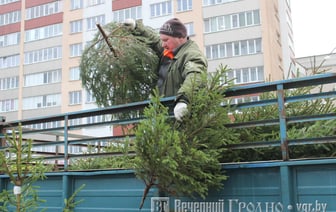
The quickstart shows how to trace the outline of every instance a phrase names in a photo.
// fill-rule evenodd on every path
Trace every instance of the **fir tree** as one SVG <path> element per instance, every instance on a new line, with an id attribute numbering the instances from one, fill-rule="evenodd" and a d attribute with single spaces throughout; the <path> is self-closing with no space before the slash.
<path id="1" fill-rule="evenodd" d="M 80 66 L 81 73 L 80 74 L 83 86 L 94 95 L 97 104 L 104 107 L 126 103 L 147 100 L 156 83 L 156 71 L 159 60 L 157 55 L 146 44 L 146 39 L 138 36 L 133 36 L 129 31 L 125 29 L 117 23 L 112 22 L 103 27 L 99 27 L 101 31 L 96 34 L 90 45 L 85 48 L 81 57 Z"/>
<path id="2" fill-rule="evenodd" d="M 205 199 L 210 188 L 221 188 L 223 182 L 227 177 L 222 171 L 219 160 L 225 150 L 223 146 L 235 140 L 235 136 L 230 129 L 225 128 L 225 124 L 230 122 L 228 114 L 228 107 L 219 106 L 224 102 L 223 93 L 228 86 L 220 85 L 220 80 L 225 78 L 226 67 L 222 67 L 220 71 L 217 72 L 208 79 L 206 72 L 202 78 L 203 87 L 198 87 L 190 88 L 188 95 L 190 101 L 189 108 L 190 113 L 186 115 L 182 123 L 174 122 L 169 116 L 168 109 L 160 103 L 160 99 L 156 92 L 152 99 L 149 107 L 145 109 L 144 113 L 145 119 L 136 127 L 136 149 L 135 168 L 137 177 L 143 180 L 146 185 L 142 202 L 140 206 L 141 209 L 149 189 L 154 186 L 158 188 L 160 193 L 164 193 L 175 196 L 186 196 L 192 198 L 200 197 Z"/>

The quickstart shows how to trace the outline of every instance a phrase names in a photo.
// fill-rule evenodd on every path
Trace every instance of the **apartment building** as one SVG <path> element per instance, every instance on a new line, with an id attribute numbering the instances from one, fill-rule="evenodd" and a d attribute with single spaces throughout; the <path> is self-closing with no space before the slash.
<path id="1" fill-rule="evenodd" d="M 181 19 L 186 25 L 190 39 L 195 40 L 204 51 L 209 61 L 209 72 L 215 71 L 221 64 L 229 66 L 232 70 L 229 74 L 229 78 L 234 78 L 236 84 L 258 83 L 267 80 L 273 81 L 283 79 L 294 57 L 290 8 L 290 0 L 55 0 L 0 0 L 0 113 L 8 121 L 24 119 L 87 109 L 96 107 L 93 96 L 81 86 L 79 65 L 81 53 L 85 46 L 97 32 L 96 23 L 103 25 L 113 21 L 122 22 L 127 18 L 140 19 L 147 25 L 157 29 L 167 20 L 173 17 Z M 70 120 L 74 122 L 95 122 L 94 118 L 89 120 Z M 40 128 L 49 126 L 33 126 Z M 57 125 L 56 122 L 49 125 Z"/>

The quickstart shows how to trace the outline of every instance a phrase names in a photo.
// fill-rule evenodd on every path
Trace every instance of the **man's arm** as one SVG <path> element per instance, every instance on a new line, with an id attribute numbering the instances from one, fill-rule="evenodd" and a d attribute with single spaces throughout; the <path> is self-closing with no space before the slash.
<path id="1" fill-rule="evenodd" d="M 154 50 L 159 57 L 161 57 L 163 50 L 158 32 L 156 32 L 153 28 L 143 25 L 142 21 L 140 20 L 135 21 L 134 19 L 126 19 L 124 23 L 124 25 L 127 29 L 131 31 L 131 32 L 138 40 L 147 44 L 150 48 Z"/>

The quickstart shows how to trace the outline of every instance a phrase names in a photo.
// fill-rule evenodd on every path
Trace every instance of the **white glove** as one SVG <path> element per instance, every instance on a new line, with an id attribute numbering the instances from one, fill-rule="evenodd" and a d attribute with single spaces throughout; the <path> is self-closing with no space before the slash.
<path id="1" fill-rule="evenodd" d="M 130 19 L 126 19 L 123 24 L 125 27 L 126 28 L 129 30 L 134 30 L 136 26 L 136 21 L 134 19 L 128 18 Z"/>
<path id="2" fill-rule="evenodd" d="M 188 112 L 187 105 L 186 103 L 182 102 L 178 102 L 174 108 L 174 115 L 176 120 L 181 121 L 182 121 L 182 117 Z"/>

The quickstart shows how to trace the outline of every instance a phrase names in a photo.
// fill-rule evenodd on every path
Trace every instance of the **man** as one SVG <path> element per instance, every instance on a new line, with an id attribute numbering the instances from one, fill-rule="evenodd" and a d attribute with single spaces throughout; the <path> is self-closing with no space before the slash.
<path id="1" fill-rule="evenodd" d="M 194 41 L 190 40 L 187 34 L 187 30 L 183 23 L 176 17 L 165 22 L 159 30 L 159 35 L 155 32 L 150 30 L 142 25 L 140 21 L 137 22 L 132 19 L 127 19 L 124 24 L 127 28 L 131 30 L 133 35 L 140 36 L 148 38 L 147 44 L 155 51 L 160 58 L 160 63 L 158 69 L 158 86 L 160 94 L 166 97 L 171 96 L 176 96 L 175 102 L 174 113 L 175 118 L 179 121 L 181 121 L 183 116 L 187 113 L 187 104 L 189 103 L 188 98 L 186 95 L 186 91 L 192 86 L 192 83 L 200 77 L 201 73 L 207 71 L 207 60 L 205 56 Z"/>

